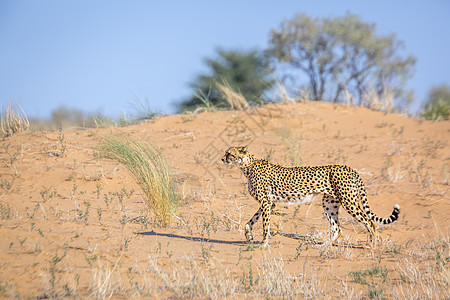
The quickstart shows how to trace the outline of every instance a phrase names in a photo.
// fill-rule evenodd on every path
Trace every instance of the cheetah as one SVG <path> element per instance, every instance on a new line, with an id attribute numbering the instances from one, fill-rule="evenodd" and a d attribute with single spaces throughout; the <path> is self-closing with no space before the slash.
<path id="1" fill-rule="evenodd" d="M 263 238 L 261 245 L 267 248 L 270 232 L 270 215 L 275 206 L 275 202 L 287 202 L 298 201 L 309 195 L 323 193 L 322 205 L 326 216 L 330 223 L 330 235 L 324 244 L 330 244 L 336 241 L 340 236 L 341 232 L 338 220 L 338 215 L 340 204 L 344 207 L 348 213 L 365 226 L 370 234 L 372 241 L 376 243 L 377 229 L 374 222 L 381 224 L 389 224 L 397 220 L 400 212 L 400 206 L 396 204 L 391 215 L 386 218 L 379 217 L 373 213 L 368 204 L 364 183 L 357 172 L 345 165 L 305 166 L 283 166 L 270 163 L 263 159 L 257 159 L 244 147 L 232 147 L 227 150 L 221 160 L 227 165 L 237 165 L 241 170 L 248 180 L 248 189 L 250 194 L 260 205 L 258 210 L 245 226 L 245 237 L 249 243 L 253 243 L 252 228 L 262 214 L 263 230 Z"/>

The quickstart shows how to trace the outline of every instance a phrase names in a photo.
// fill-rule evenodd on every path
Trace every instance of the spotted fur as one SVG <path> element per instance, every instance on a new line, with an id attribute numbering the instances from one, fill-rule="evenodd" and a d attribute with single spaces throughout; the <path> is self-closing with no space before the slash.
<path id="1" fill-rule="evenodd" d="M 245 226 L 245 235 L 248 242 L 253 242 L 252 227 L 262 215 L 263 229 L 263 236 L 262 245 L 267 246 L 270 233 L 270 216 L 276 202 L 288 202 L 299 201 L 308 195 L 321 193 L 323 196 L 322 203 L 326 216 L 330 223 L 330 236 L 326 243 L 331 243 L 338 239 L 341 232 L 338 219 L 339 207 L 342 205 L 346 211 L 366 227 L 374 242 L 377 236 L 377 229 L 375 222 L 381 224 L 388 224 L 397 220 L 401 208 L 396 204 L 392 213 L 388 218 L 382 218 L 374 214 L 368 204 L 364 185 L 358 173 L 349 167 L 344 165 L 308 166 L 286 167 L 270 163 L 263 159 L 257 159 L 247 151 L 247 147 L 230 147 L 221 160 L 228 165 L 234 164 L 239 167 L 248 180 L 248 191 L 260 204 L 259 209 Z"/>

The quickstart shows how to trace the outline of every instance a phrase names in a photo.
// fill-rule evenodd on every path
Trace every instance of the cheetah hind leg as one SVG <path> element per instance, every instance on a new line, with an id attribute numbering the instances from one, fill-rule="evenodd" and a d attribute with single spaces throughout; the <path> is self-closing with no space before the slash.
<path id="1" fill-rule="evenodd" d="M 323 200 L 322 198 L 322 203 L 326 216 L 330 223 L 330 237 L 324 242 L 324 246 L 332 244 L 341 236 L 341 232 L 338 219 L 339 208 L 340 204 L 339 201 L 328 195 L 324 195 Z"/>
<path id="2" fill-rule="evenodd" d="M 361 208 L 357 206 L 352 208 L 352 207 L 345 202 L 342 203 L 343 206 L 354 218 L 365 226 L 370 235 L 371 243 L 372 248 L 376 248 L 377 244 L 377 240 L 379 237 L 377 232 L 377 228 L 375 224 L 366 214 Z"/>
<path id="3" fill-rule="evenodd" d="M 370 234 L 370 240 L 372 249 L 376 249 L 377 247 L 377 243 L 382 241 L 381 238 L 381 237 L 378 233 L 377 228 L 375 224 L 372 220 L 369 221 L 372 221 L 368 223 L 371 223 L 372 230 L 373 231 L 369 230 Z"/>

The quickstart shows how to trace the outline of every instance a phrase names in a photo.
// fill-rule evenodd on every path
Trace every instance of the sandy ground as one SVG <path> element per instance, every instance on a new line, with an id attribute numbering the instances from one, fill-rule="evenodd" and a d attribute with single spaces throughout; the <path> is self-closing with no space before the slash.
<path id="1" fill-rule="evenodd" d="M 2 140 L 0 150 L 0 296 L 25 298 L 60 297 L 126 298 L 131 297 L 230 298 L 234 297 L 365 298 L 449 299 L 450 295 L 449 202 L 450 122 L 431 123 L 356 107 L 317 102 L 269 105 L 247 111 L 208 112 L 195 115 L 173 115 L 135 126 L 82 130 L 23 133 Z M 301 205 L 279 206 L 273 221 L 282 234 L 271 238 L 268 250 L 255 249 L 244 242 L 243 227 L 259 206 L 248 194 L 245 179 L 238 169 L 223 165 L 220 158 L 228 146 L 247 145 L 256 156 L 284 165 L 347 164 L 359 172 L 365 183 L 372 210 L 381 216 L 389 216 L 395 204 L 400 204 L 401 212 L 397 222 L 379 228 L 382 240 L 376 249 L 370 248 L 367 231 L 342 210 L 340 216 L 343 232 L 338 245 L 325 247 L 320 244 L 328 234 L 329 224 L 323 214 L 320 195 Z M 171 224 L 163 229 L 147 207 L 140 189 L 124 166 L 101 157 L 95 148 L 100 137 L 120 133 L 150 141 L 162 148 L 167 159 L 176 172 L 182 203 Z M 260 222 L 254 226 L 255 239 L 262 239 L 262 227 Z M 302 240 L 301 236 L 314 237 L 316 241 Z"/>

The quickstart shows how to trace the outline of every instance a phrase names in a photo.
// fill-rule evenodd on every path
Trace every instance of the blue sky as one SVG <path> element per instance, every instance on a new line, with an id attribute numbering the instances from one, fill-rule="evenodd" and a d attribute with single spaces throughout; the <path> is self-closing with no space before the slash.
<path id="1" fill-rule="evenodd" d="M 415 91 L 416 102 L 412 107 L 413 111 L 418 108 L 432 86 L 450 82 L 450 0 L 415 1 L 392 0 L 366 1 L 270 1 L 266 0 L 252 1 L 137 1 L 88 1 L 46 0 L 40 1 L 0 0 L 0 104 L 4 107 L 9 100 L 19 103 L 30 117 L 48 117 L 51 111 L 62 104 L 88 112 L 101 111 L 113 117 L 129 110 L 129 105 L 135 98 L 148 100 L 154 109 L 167 114 L 176 112 L 174 103 L 181 101 L 190 95 L 189 83 L 200 73 L 205 71 L 204 58 L 214 56 L 217 48 L 250 50 L 266 48 L 270 30 L 277 27 L 282 21 L 302 12 L 314 17 L 343 16 L 347 11 L 358 15 L 364 21 L 377 23 L 378 34 L 396 34 L 397 38 L 404 41 L 407 51 L 418 58 L 414 77 L 407 84 Z"/>

